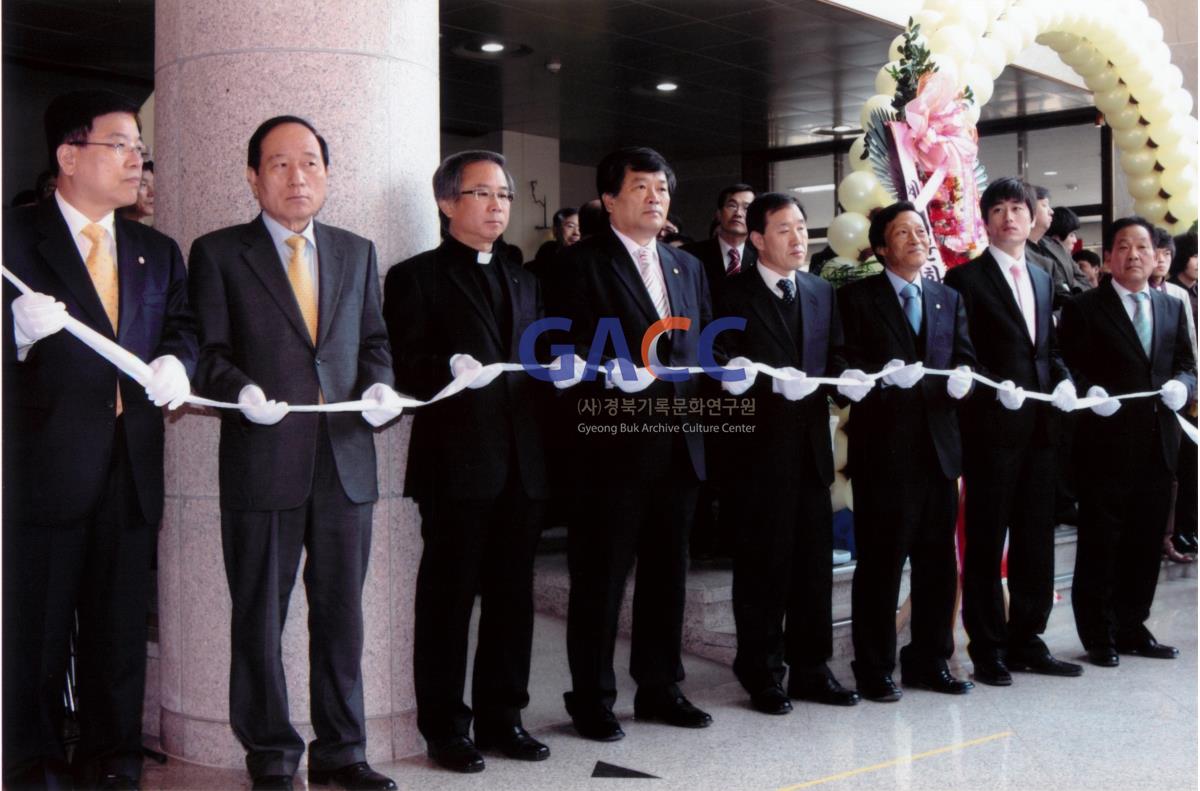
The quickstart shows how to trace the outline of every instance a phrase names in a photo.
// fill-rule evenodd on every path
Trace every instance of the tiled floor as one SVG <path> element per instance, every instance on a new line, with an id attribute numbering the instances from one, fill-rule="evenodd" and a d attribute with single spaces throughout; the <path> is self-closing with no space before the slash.
<path id="1" fill-rule="evenodd" d="M 403 790 L 516 789 L 523 791 L 585 789 L 800 789 L 1018 789 L 1022 791 L 1084 789 L 1195 789 L 1197 785 L 1197 580 L 1193 577 L 1161 583 L 1150 626 L 1162 641 L 1181 647 L 1181 659 L 1169 661 L 1124 657 L 1116 670 L 1087 666 L 1083 678 L 1058 679 L 1018 674 L 1011 688 L 976 687 L 968 696 L 952 697 L 916 690 L 894 704 L 863 703 L 847 710 L 800 703 L 790 715 L 772 718 L 752 711 L 727 667 L 688 657 L 685 693 L 714 716 L 714 726 L 700 732 L 632 721 L 632 684 L 624 672 L 617 710 L 628 736 L 623 741 L 603 745 L 578 738 L 567 723 L 560 697 L 567 684 L 563 622 L 547 617 L 538 618 L 535 639 L 532 698 L 524 723 L 552 748 L 552 758 L 540 764 L 524 764 L 489 755 L 485 773 L 467 776 L 442 771 L 421 757 L 378 768 L 392 775 Z M 171 763 L 164 768 L 148 763 L 143 785 L 148 789 L 240 789 L 250 785 L 244 773 Z M 1078 660 L 1083 655 L 1073 627 L 1069 599 L 1056 604 L 1045 640 L 1059 657 Z M 653 780 L 593 777 L 599 762 L 656 776 Z M 628 654 L 627 640 L 617 646 L 622 667 Z M 848 666 L 834 668 L 843 681 L 850 681 Z M 955 667 L 957 673 L 969 673 L 969 664 Z"/>

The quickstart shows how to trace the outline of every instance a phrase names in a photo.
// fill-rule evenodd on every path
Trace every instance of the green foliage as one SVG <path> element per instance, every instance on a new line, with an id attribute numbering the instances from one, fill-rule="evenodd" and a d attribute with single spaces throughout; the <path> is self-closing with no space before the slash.
<path id="1" fill-rule="evenodd" d="M 896 67 L 889 67 L 888 72 L 897 83 L 897 89 L 893 99 L 892 106 L 897 112 L 900 120 L 904 120 L 904 107 L 916 97 L 920 79 L 926 74 L 936 71 L 938 66 L 930 60 L 931 53 L 924 44 L 919 41 L 921 27 L 910 17 L 904 34 L 904 43 L 901 49 L 901 57 Z"/>

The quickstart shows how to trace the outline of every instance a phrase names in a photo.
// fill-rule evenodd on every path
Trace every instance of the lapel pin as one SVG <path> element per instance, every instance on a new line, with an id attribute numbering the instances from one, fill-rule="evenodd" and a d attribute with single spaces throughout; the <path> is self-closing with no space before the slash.
<path id="1" fill-rule="evenodd" d="M 941 310 L 941 305 L 935 303 L 935 309 Z"/>
<path id="2" fill-rule="evenodd" d="M 519 282 L 517 278 L 515 276 L 513 279 L 512 277 L 512 282 L 515 284 L 519 284 Z"/>
<path id="3" fill-rule="evenodd" d="M 677 275 L 680 273 L 678 268 L 673 268 L 673 273 Z"/>
<path id="4" fill-rule="evenodd" d="M 144 265 L 145 263 L 145 258 L 142 256 L 138 256 L 137 260 L 138 264 Z"/>

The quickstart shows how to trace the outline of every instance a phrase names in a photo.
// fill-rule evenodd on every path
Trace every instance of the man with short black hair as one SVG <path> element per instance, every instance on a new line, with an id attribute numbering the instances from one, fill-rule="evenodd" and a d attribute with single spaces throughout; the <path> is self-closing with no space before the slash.
<path id="1" fill-rule="evenodd" d="M 1078 241 L 1078 232 L 1082 224 L 1074 211 L 1064 206 L 1055 206 L 1052 211 L 1051 223 L 1046 233 L 1040 240 L 1041 246 L 1055 258 L 1070 275 L 1068 283 L 1073 294 L 1088 290 L 1093 285 L 1073 258 L 1072 253 Z"/>
<path id="2" fill-rule="evenodd" d="M 1057 676 L 1078 676 L 1083 668 L 1054 658 L 1039 636 L 1045 630 L 1053 600 L 1056 409 L 1068 412 L 1075 404 L 1075 390 L 1058 350 L 1052 314 L 1053 291 L 1050 276 L 1037 266 L 1030 266 L 1026 244 L 1038 205 L 1032 189 L 1017 178 L 1000 178 L 988 186 L 980 200 L 990 245 L 982 255 L 947 272 L 945 283 L 962 295 L 979 372 L 1003 385 L 999 391 L 977 387 L 961 412 L 966 509 L 966 544 L 963 577 L 963 614 L 976 681 L 996 686 L 1012 685 L 1011 669 Z M 1025 402 L 1025 390 L 1054 394 L 1054 402 Z M 1007 608 L 1000 573 L 1008 536 L 1007 578 L 1009 599 Z"/>
<path id="3" fill-rule="evenodd" d="M 1075 445 L 1080 501 L 1080 528 L 1071 600 L 1077 628 L 1091 663 L 1104 667 L 1117 666 L 1121 653 L 1166 659 L 1177 657 L 1177 649 L 1159 643 L 1146 627 L 1160 570 L 1162 533 L 1170 503 L 1170 492 L 1178 462 L 1181 432 L 1175 415 L 1196 393 L 1195 360 L 1182 303 L 1150 288 L 1149 279 L 1156 265 L 1152 224 L 1137 216 L 1116 220 L 1103 240 L 1113 279 L 1065 305 L 1062 318 L 1063 354 L 1080 386 L 1088 388 L 1087 395 L 1106 399 L 1081 416 Z M 1119 402 L 1108 396 L 1159 390 L 1160 396 Z"/>
<path id="4" fill-rule="evenodd" d="M 656 410 L 655 405 L 699 396 L 695 376 L 660 378 L 630 360 L 629 344 L 639 344 L 649 328 L 667 318 L 688 320 L 689 330 L 676 330 L 657 342 L 657 358 L 670 367 L 699 365 L 699 333 L 712 317 L 703 266 L 692 256 L 655 239 L 667 217 L 676 175 L 661 154 L 649 148 L 622 148 L 606 156 L 597 167 L 597 189 L 609 218 L 609 225 L 565 251 L 549 290 L 547 314 L 572 320 L 569 338 L 581 358 L 595 357 L 611 368 L 611 381 L 635 403 L 635 420 L 649 431 L 579 435 L 577 501 L 580 511 L 568 534 L 568 563 L 571 577 L 567 637 L 572 689 L 564 698 L 577 732 L 587 738 L 608 742 L 625 736 L 611 709 L 617 694 L 613 662 L 620 609 L 627 576 L 636 557 L 630 672 L 639 686 L 634 701 L 635 716 L 682 727 L 707 727 L 712 717 L 692 705 L 678 688 L 684 676 L 681 655 L 687 541 L 700 483 L 706 476 L 703 434 L 682 430 L 684 416 Z M 600 335 L 601 350 L 590 347 L 602 319 L 614 319 L 625 342 L 618 345 L 613 333 Z M 600 384 L 585 383 L 571 392 L 580 399 L 607 397 Z"/>
<path id="5" fill-rule="evenodd" d="M 399 397 L 392 389 L 391 357 L 381 311 L 375 248 L 372 241 L 315 220 L 325 201 L 330 159 L 328 144 L 308 120 L 291 115 L 269 118 L 254 131 L 248 145 L 246 179 L 262 211 L 253 221 L 209 233 L 195 240 L 189 258 L 191 296 L 200 320 L 201 350 L 196 389 L 208 398 L 239 404 L 240 410 L 222 410 L 219 465 L 222 547 L 232 602 L 230 689 L 230 718 L 255 788 L 290 789 L 306 744 L 290 721 L 281 643 L 287 608 L 302 552 L 306 553 L 304 578 L 309 608 L 310 706 L 315 740 L 308 746 L 308 782 L 358 789 L 395 789 L 395 782 L 368 766 L 361 662 L 364 634 L 361 600 L 371 546 L 373 502 L 379 498 L 373 429 L 400 414 Z M 357 400 L 375 405 L 361 412 L 289 413 L 288 405 Z"/>
<path id="6" fill-rule="evenodd" d="M 683 249 L 695 256 L 703 263 L 709 286 L 715 298 L 727 279 L 753 267 L 757 257 L 757 251 L 753 244 L 747 244 L 748 234 L 746 214 L 755 197 L 755 188 L 743 183 L 737 183 L 723 188 L 718 195 L 714 220 L 717 224 L 715 235 L 711 238 L 685 245 Z"/>
<path id="7" fill-rule="evenodd" d="M 85 787 L 138 788 L 142 764 L 142 715 L 146 660 L 146 624 L 157 529 L 163 510 L 163 404 L 175 409 L 187 395 L 197 353 L 194 317 L 188 305 L 185 267 L 178 245 L 163 234 L 114 214 L 118 208 L 134 202 L 147 153 L 141 140 L 137 102 L 106 91 L 78 91 L 54 98 L 45 114 L 46 141 L 58 188 L 42 203 L 4 213 L 4 264 L 35 292 L 19 296 L 4 282 L 3 770 L 5 788 L 71 787 L 62 737 L 65 679 L 73 623 L 79 621 L 74 663 L 79 738 L 72 757 L 75 781 Z M 60 332 L 69 315 L 149 364 L 153 378 L 143 388 L 75 338 Z"/>
<path id="8" fill-rule="evenodd" d="M 1054 223 L 1054 210 L 1050 204 L 1050 192 L 1046 187 L 1030 185 L 1036 197 L 1033 220 L 1026 244 L 1028 259 L 1051 275 L 1056 313 L 1061 307 L 1062 301 L 1074 294 L 1084 290 L 1085 286 L 1077 282 L 1076 269 L 1067 252 L 1059 241 L 1047 235 Z"/>

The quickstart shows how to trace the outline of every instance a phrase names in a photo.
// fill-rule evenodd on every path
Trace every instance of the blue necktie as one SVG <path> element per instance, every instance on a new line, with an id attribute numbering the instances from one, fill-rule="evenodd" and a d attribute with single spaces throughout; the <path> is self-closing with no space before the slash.
<path id="1" fill-rule="evenodd" d="M 780 279 L 777 283 L 778 288 L 783 292 L 783 301 L 789 305 L 793 303 L 795 299 L 795 296 L 792 290 L 793 285 L 790 279 Z"/>
<path id="2" fill-rule="evenodd" d="M 1149 308 L 1149 294 L 1143 291 L 1131 295 L 1135 302 L 1135 310 L 1133 318 L 1134 327 L 1145 353 L 1149 356 L 1151 347 L 1152 331 Z"/>
<path id="3" fill-rule="evenodd" d="M 903 300 L 903 311 L 910 325 L 915 333 L 919 334 L 921 325 L 922 311 L 919 288 L 914 283 L 908 283 L 901 289 L 900 294 Z"/>

